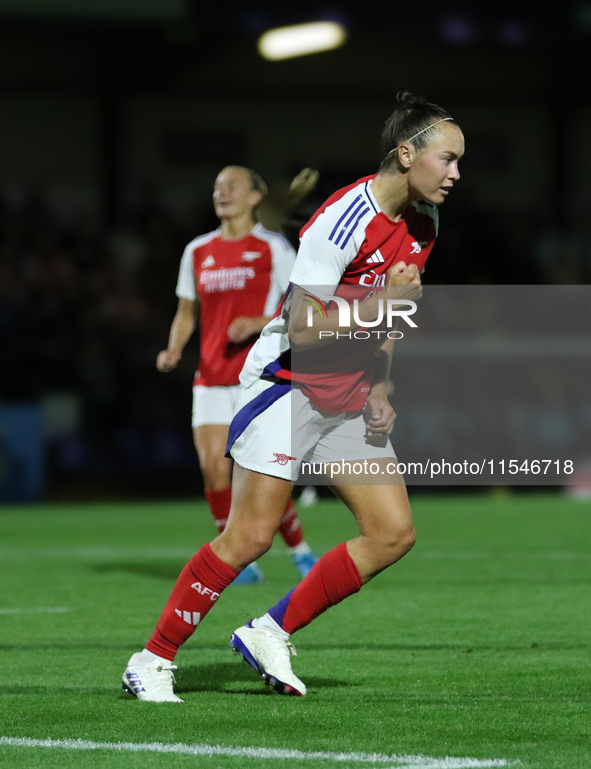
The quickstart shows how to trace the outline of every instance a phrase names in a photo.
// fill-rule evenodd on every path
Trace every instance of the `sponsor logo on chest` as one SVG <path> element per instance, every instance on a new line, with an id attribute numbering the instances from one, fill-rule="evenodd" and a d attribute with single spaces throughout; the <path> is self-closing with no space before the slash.
<path id="1" fill-rule="evenodd" d="M 384 287 L 386 283 L 386 273 L 379 274 L 374 270 L 370 270 L 370 271 L 360 276 L 359 280 L 359 284 L 363 286 L 372 287 Z"/>
<path id="2" fill-rule="evenodd" d="M 246 286 L 247 280 L 253 279 L 256 275 L 255 270 L 251 267 L 224 268 L 206 271 L 202 271 L 199 277 L 199 282 L 201 289 L 207 293 L 219 292 L 233 290 L 243 290 Z"/>

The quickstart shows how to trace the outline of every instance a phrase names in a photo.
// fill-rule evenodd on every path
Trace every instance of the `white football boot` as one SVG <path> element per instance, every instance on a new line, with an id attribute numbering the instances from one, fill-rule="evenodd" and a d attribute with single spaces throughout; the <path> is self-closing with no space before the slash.
<path id="1" fill-rule="evenodd" d="M 157 702 L 183 702 L 183 700 L 174 694 L 172 682 L 176 682 L 172 671 L 177 669 L 176 665 L 166 660 L 160 659 L 149 665 L 142 663 L 138 659 L 141 653 L 136 653 L 130 658 L 122 678 L 122 689 L 142 701 Z"/>
<path id="2" fill-rule="evenodd" d="M 252 666 L 278 693 L 288 695 L 303 696 L 307 693 L 305 684 L 295 676 L 291 668 L 290 654 L 297 655 L 294 645 L 268 629 L 252 627 L 250 622 L 239 628 L 232 634 L 230 644 L 235 654 L 240 654 L 246 662 Z"/>

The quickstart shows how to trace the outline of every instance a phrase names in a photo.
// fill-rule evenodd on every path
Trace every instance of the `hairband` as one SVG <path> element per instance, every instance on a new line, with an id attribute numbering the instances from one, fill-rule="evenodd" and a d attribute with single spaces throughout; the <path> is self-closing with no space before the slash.
<path id="1" fill-rule="evenodd" d="M 414 135 L 412 136 L 403 143 L 409 142 L 411 141 L 424 132 L 432 128 L 442 122 L 454 120 L 452 117 L 446 117 L 428 125 L 428 126 L 422 129 Z M 386 157 L 388 157 L 402 146 L 401 144 L 395 148 L 391 150 L 387 153 Z"/>

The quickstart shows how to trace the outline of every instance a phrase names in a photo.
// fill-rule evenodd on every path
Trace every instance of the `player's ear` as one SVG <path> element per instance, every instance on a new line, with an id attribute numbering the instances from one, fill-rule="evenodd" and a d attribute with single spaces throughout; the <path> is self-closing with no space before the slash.
<path id="1" fill-rule="evenodd" d="M 401 170 L 408 170 L 411 166 L 415 156 L 414 147 L 410 143 L 406 142 L 398 147 L 397 155 L 398 165 Z"/>
<path id="2" fill-rule="evenodd" d="M 251 202 L 253 209 L 259 206 L 263 200 L 264 196 L 261 192 L 257 190 L 253 190 L 251 193 Z"/>

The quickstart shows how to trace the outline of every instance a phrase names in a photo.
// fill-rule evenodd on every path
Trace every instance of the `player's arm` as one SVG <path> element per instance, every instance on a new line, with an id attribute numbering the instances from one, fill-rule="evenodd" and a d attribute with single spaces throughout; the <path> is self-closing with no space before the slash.
<path id="1" fill-rule="evenodd" d="M 262 315 L 258 317 L 238 317 L 230 324 L 227 334 L 231 342 L 238 343 L 244 342 L 253 336 L 258 336 L 272 318 L 289 284 L 289 279 L 296 257 L 295 251 L 285 238 L 274 236 L 267 241 L 271 252 L 271 278 L 269 291 L 265 303 Z"/>
<path id="2" fill-rule="evenodd" d="M 286 220 L 286 216 L 294 210 L 298 205 L 316 186 L 319 176 L 318 171 L 308 168 L 304 168 L 293 178 L 287 192 L 274 191 L 274 194 L 264 199 L 259 209 L 259 215 L 261 220 L 266 227 L 276 232 L 282 232 L 284 223 L 290 224 Z"/>
<path id="3" fill-rule="evenodd" d="M 167 373 L 175 369 L 181 359 L 184 348 L 196 328 L 196 321 L 198 309 L 198 299 L 179 298 L 176 314 L 171 325 L 167 349 L 160 352 L 157 358 L 156 366 L 159 371 Z"/>
<path id="4" fill-rule="evenodd" d="M 378 319 L 380 311 L 379 302 L 389 299 L 408 299 L 415 300 L 420 298 L 421 292 L 420 278 L 416 265 L 407 265 L 400 261 L 389 270 L 385 289 L 359 302 L 356 313 L 349 311 L 344 319 L 338 307 L 327 311 L 321 298 L 298 286 L 294 286 L 290 320 L 290 340 L 294 350 L 299 351 L 332 343 L 338 339 L 337 333 L 347 333 L 362 327 L 360 322 L 370 323 Z M 308 325 L 311 316 L 313 325 Z"/>
<path id="5" fill-rule="evenodd" d="M 256 317 L 239 317 L 234 319 L 228 328 L 227 335 L 229 340 L 234 343 L 238 344 L 247 340 L 254 335 L 258 336 L 266 324 L 271 320 L 272 316 L 260 316 Z"/>
<path id="6" fill-rule="evenodd" d="M 373 383 L 366 404 L 365 416 L 368 436 L 388 436 L 392 431 L 396 415 L 388 399 L 391 369 L 395 340 L 387 337 L 383 344 L 378 348 L 374 365 Z M 387 286 L 398 286 L 408 280 L 410 285 L 420 286 L 420 276 L 416 265 L 407 266 L 402 262 L 395 265 L 388 273 Z M 395 330 L 394 326 L 391 330 Z"/>
<path id="7" fill-rule="evenodd" d="M 347 322 L 342 318 L 338 307 L 327 310 L 325 305 L 326 301 L 300 286 L 294 285 L 290 313 L 289 337 L 293 350 L 298 351 L 322 346 L 335 342 L 337 333 L 344 333 L 361 328 L 360 324 L 354 321 L 353 313 L 349 311 Z M 361 322 L 371 322 L 376 320 L 378 316 L 381 292 L 359 303 L 357 317 Z M 310 316 L 312 320 L 312 326 L 308 325 Z"/>
<path id="8" fill-rule="evenodd" d="M 319 178 L 319 171 L 309 168 L 304 168 L 291 181 L 288 195 L 285 206 L 286 211 L 289 211 L 301 202 L 315 188 Z"/>
<path id="9" fill-rule="evenodd" d="M 377 351 L 374 366 L 374 380 L 366 404 L 365 416 L 368 436 L 388 436 L 392 431 L 396 415 L 388 399 L 389 377 L 393 355 L 394 339 L 387 339 Z"/>

